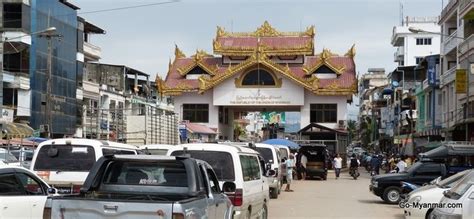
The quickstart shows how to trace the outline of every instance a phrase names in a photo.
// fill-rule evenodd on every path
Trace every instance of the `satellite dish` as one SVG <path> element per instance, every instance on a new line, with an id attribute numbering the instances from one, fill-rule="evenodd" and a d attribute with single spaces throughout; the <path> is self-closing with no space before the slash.
<path id="1" fill-rule="evenodd" d="M 396 81 L 393 81 L 392 84 L 393 87 L 398 87 L 399 85 L 400 84 Z"/>

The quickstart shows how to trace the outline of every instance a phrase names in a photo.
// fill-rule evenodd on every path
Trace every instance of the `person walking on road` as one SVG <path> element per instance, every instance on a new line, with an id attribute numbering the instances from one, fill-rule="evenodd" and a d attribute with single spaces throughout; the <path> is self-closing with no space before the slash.
<path id="1" fill-rule="evenodd" d="M 379 157 L 376 155 L 375 154 L 372 158 L 370 164 L 371 162 L 372 172 L 371 170 L 371 175 L 379 175 L 379 171 L 381 162 Z"/>
<path id="2" fill-rule="evenodd" d="M 285 191 L 288 192 L 292 192 L 294 191 L 290 189 L 291 181 L 292 183 L 293 174 L 293 170 L 295 166 L 294 157 L 294 155 L 290 153 L 288 161 L 287 159 L 286 161 L 287 175 L 286 179 L 287 179 Z"/>
<path id="3" fill-rule="evenodd" d="M 307 162 L 307 157 L 303 154 L 302 153 L 300 164 L 301 162 L 301 168 L 302 180 L 305 180 L 306 178 L 306 170 L 307 164 L 308 160 Z"/>
<path id="4" fill-rule="evenodd" d="M 398 172 L 404 172 L 407 166 L 407 165 L 404 160 L 403 158 L 401 159 L 400 159 L 396 166 L 397 173 Z"/>
<path id="5" fill-rule="evenodd" d="M 288 171 L 286 162 L 287 158 L 285 156 L 281 161 L 280 167 L 282 176 L 282 181 L 280 186 L 280 190 L 282 189 L 283 185 L 287 183 L 287 181 Z"/>
<path id="6" fill-rule="evenodd" d="M 335 156 L 333 163 L 334 162 L 335 173 L 336 175 L 336 179 L 340 178 L 339 177 L 342 166 L 342 159 L 339 154 L 336 154 L 336 158 Z"/>

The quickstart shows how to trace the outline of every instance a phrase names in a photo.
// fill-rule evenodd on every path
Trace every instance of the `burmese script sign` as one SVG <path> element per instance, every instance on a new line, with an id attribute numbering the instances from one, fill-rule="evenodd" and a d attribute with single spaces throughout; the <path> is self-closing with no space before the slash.
<path id="1" fill-rule="evenodd" d="M 226 90 L 228 89 L 214 89 L 214 94 L 213 99 L 214 105 L 219 106 L 229 106 L 227 105 L 236 106 L 249 106 L 247 105 L 273 106 L 304 105 L 304 90 L 300 87 L 296 87 L 295 89 L 267 88 L 263 89 L 251 88 Z"/>

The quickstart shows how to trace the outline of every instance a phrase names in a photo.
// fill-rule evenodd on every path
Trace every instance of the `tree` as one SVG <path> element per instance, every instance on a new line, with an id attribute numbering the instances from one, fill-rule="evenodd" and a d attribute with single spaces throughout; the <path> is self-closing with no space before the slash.
<path id="1" fill-rule="evenodd" d="M 348 120 L 347 123 L 347 130 L 349 134 L 349 140 L 352 141 L 354 139 L 356 130 L 356 121 L 352 120 Z"/>

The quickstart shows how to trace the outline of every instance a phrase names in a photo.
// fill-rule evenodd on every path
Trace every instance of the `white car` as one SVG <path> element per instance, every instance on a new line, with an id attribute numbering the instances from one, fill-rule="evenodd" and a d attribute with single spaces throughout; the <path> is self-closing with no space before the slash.
<path id="1" fill-rule="evenodd" d="M 233 143 L 216 144 L 202 143 L 194 143 L 192 144 L 184 144 L 171 148 L 168 152 L 167 156 L 173 156 L 188 155 L 194 158 L 205 161 L 211 165 L 219 181 L 220 187 L 225 182 L 232 182 L 236 184 L 236 189 L 234 193 L 226 193 L 234 206 L 233 219 L 255 218 L 264 219 L 268 218 L 269 187 L 265 176 L 263 175 L 265 166 L 264 161 L 259 159 L 259 153 L 252 149 Z"/>
<path id="2" fill-rule="evenodd" d="M 38 177 L 33 173 L 25 168 L 6 165 L 0 165 L 0 218 L 9 218 L 38 219 L 43 218 L 43 211 L 45 206 L 48 193 L 55 193 L 55 191 L 50 189 L 49 185 Z"/>
<path id="3" fill-rule="evenodd" d="M 440 206 L 434 210 L 430 217 L 432 219 L 457 218 L 474 218 L 474 170 L 472 170 L 464 176 L 453 188 L 444 192 L 444 196 L 439 203 Z"/>
<path id="4" fill-rule="evenodd" d="M 260 155 L 264 158 L 265 162 L 269 167 L 268 169 L 273 170 L 270 174 L 266 174 L 268 180 L 270 191 L 270 197 L 276 199 L 280 193 L 281 185 L 281 170 L 280 166 L 281 162 L 280 150 L 276 147 L 268 144 L 256 143 L 253 149 L 260 153 Z"/>
<path id="5" fill-rule="evenodd" d="M 458 173 L 445 179 L 432 184 L 421 187 L 415 190 L 408 194 L 407 201 L 404 210 L 404 214 L 406 219 L 422 219 L 429 218 L 429 216 L 434 209 L 435 208 L 427 208 L 415 206 L 414 203 L 418 204 L 423 205 L 431 203 L 438 203 L 443 196 L 443 192 L 448 190 L 461 180 L 463 176 L 469 172 L 469 169 Z"/>
<path id="6" fill-rule="evenodd" d="M 145 145 L 139 146 L 140 150 L 146 154 L 153 155 L 166 155 L 169 149 L 176 146 L 172 145 L 162 144 L 155 144 L 153 145 Z"/>
<path id="7" fill-rule="evenodd" d="M 8 150 L 1 148 L 0 149 L 0 163 L 6 164 L 10 166 L 15 166 L 20 167 L 21 165 L 20 161 L 10 152 Z"/>
<path id="8" fill-rule="evenodd" d="M 53 139 L 42 142 L 35 151 L 31 164 L 30 169 L 49 184 L 57 189 L 59 194 L 67 194 L 78 193 L 88 174 L 90 169 L 99 158 L 105 155 L 122 154 L 137 154 L 138 147 L 130 145 L 113 142 L 87 139 Z"/>

